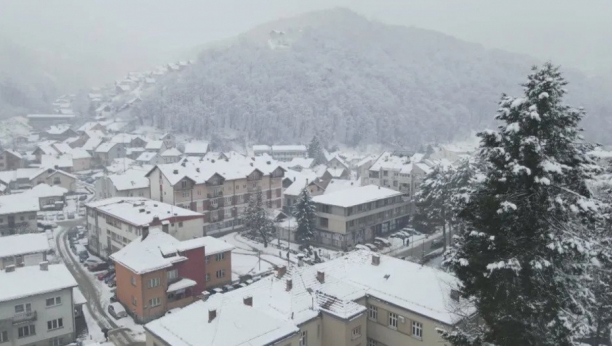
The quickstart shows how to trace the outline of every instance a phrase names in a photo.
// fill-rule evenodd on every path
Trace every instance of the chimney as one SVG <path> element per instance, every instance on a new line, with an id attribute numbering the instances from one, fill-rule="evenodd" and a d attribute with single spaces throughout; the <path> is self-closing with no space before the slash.
<path id="1" fill-rule="evenodd" d="M 243 301 L 244 305 L 253 307 L 253 300 L 252 296 L 248 295 L 248 296 L 243 297 Z"/>
<path id="2" fill-rule="evenodd" d="M 160 220 L 158 216 L 154 216 L 152 222 L 152 223 L 156 224 L 160 223 Z"/>
<path id="3" fill-rule="evenodd" d="M 290 291 L 292 288 L 292 279 L 287 279 L 286 282 L 286 291 Z"/>
<path id="4" fill-rule="evenodd" d="M 178 170 L 174 169 L 176 170 L 173 170 L 173 174 L 178 174 Z"/>
<path id="5" fill-rule="evenodd" d="M 316 276 L 317 280 L 321 283 L 324 283 L 325 281 L 325 272 L 323 271 L 317 271 L 317 278 Z"/>
<path id="6" fill-rule="evenodd" d="M 146 225 L 142 227 L 142 240 L 146 239 L 149 234 L 149 227 L 150 226 Z"/>
<path id="7" fill-rule="evenodd" d="M 200 167 L 196 168 L 196 172 L 200 173 L 198 172 L 200 172 L 200 168 L 198 168 Z"/>
<path id="8" fill-rule="evenodd" d="M 372 265 L 377 266 L 380 264 L 380 255 L 377 254 L 373 254 L 372 257 Z"/>
<path id="9" fill-rule="evenodd" d="M 40 269 L 42 271 L 48 271 L 48 268 L 49 262 L 45 261 L 39 263 Z"/>
<path id="10" fill-rule="evenodd" d="M 211 308 L 211 309 L 208 310 L 209 321 L 208 321 L 209 323 L 213 321 L 216 317 L 216 309 Z"/>
<path id="11" fill-rule="evenodd" d="M 279 268 L 278 266 L 277 273 L 277 277 L 280 278 L 284 276 L 286 272 L 286 266 L 280 266 Z"/>
<path id="12" fill-rule="evenodd" d="M 15 265 L 7 265 L 5 268 L 5 272 L 9 273 L 10 272 L 14 272 L 15 270 Z"/>

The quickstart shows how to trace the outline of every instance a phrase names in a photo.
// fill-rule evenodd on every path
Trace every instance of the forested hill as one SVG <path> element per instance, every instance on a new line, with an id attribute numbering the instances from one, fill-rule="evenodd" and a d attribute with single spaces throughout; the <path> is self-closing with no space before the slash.
<path id="1" fill-rule="evenodd" d="M 443 142 L 486 127 L 494 126 L 492 119 L 501 93 L 517 94 L 531 66 L 538 61 L 528 57 L 490 49 L 435 32 L 421 29 L 386 25 L 368 20 L 348 10 L 337 9 L 312 13 L 263 25 L 229 42 L 202 51 L 197 62 L 187 70 L 161 81 L 155 90 L 144 96 L 140 111 L 157 125 L 206 137 L 230 129 L 243 134 L 252 141 L 274 143 L 306 141 L 316 132 L 328 143 L 338 142 L 352 145 L 368 143 L 397 143 L 410 147 L 429 142 Z M 610 123 L 601 125 L 611 102 L 605 103 L 605 94 L 588 85 L 586 79 L 578 73 L 566 71 L 567 79 L 571 82 L 569 99 L 591 111 L 589 120 L 599 131 L 612 129 Z"/>

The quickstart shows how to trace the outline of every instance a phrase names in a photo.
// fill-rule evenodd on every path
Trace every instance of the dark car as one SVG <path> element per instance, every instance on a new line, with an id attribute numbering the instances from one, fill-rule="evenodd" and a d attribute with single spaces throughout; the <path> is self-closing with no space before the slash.
<path id="1" fill-rule="evenodd" d="M 87 199 L 87 195 L 81 195 L 80 197 L 79 195 L 79 200 L 82 201 L 86 200 Z"/>
<path id="2" fill-rule="evenodd" d="M 93 263 L 88 265 L 87 267 L 89 271 L 94 272 L 108 269 L 109 268 L 109 264 L 105 262 L 101 262 L 97 263 Z"/>
<path id="3" fill-rule="evenodd" d="M 435 249 L 440 248 L 444 246 L 444 239 L 442 238 L 436 238 L 438 239 L 434 239 L 431 244 L 431 249 Z"/>

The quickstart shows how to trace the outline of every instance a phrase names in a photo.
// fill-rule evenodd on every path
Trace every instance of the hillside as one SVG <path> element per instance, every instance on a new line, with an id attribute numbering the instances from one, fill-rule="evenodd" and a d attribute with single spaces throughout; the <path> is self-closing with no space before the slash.
<path id="1" fill-rule="evenodd" d="M 429 142 L 442 142 L 463 136 L 473 130 L 493 126 L 492 120 L 501 93 L 518 93 L 531 65 L 539 62 L 529 57 L 488 49 L 435 32 L 413 28 L 386 25 L 369 21 L 347 10 L 337 9 L 312 13 L 263 25 L 231 41 L 203 50 L 197 62 L 187 70 L 161 81 L 154 92 L 144 96 L 140 111 L 156 125 L 208 138 L 225 130 L 237 131 L 252 142 L 275 143 L 306 141 L 315 133 L 319 133 L 326 142 L 353 145 L 370 143 L 397 144 L 412 147 Z M 590 113 L 587 126 L 593 139 L 601 139 L 606 130 L 612 129 L 612 123 L 603 124 L 604 115 L 610 108 L 610 102 L 605 103 L 605 92 L 598 90 L 576 71 L 565 71 L 570 83 L 570 99 L 576 106 L 583 105 Z"/>

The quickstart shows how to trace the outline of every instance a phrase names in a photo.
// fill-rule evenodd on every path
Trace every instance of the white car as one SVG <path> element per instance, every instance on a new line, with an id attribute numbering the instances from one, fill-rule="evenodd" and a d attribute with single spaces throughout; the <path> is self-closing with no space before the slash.
<path id="1" fill-rule="evenodd" d="M 108 307 L 108 310 L 109 314 L 113 316 L 115 319 L 119 319 L 127 316 L 127 313 L 123 306 L 119 303 L 117 302 L 113 302 L 115 303 L 111 303 Z"/>

